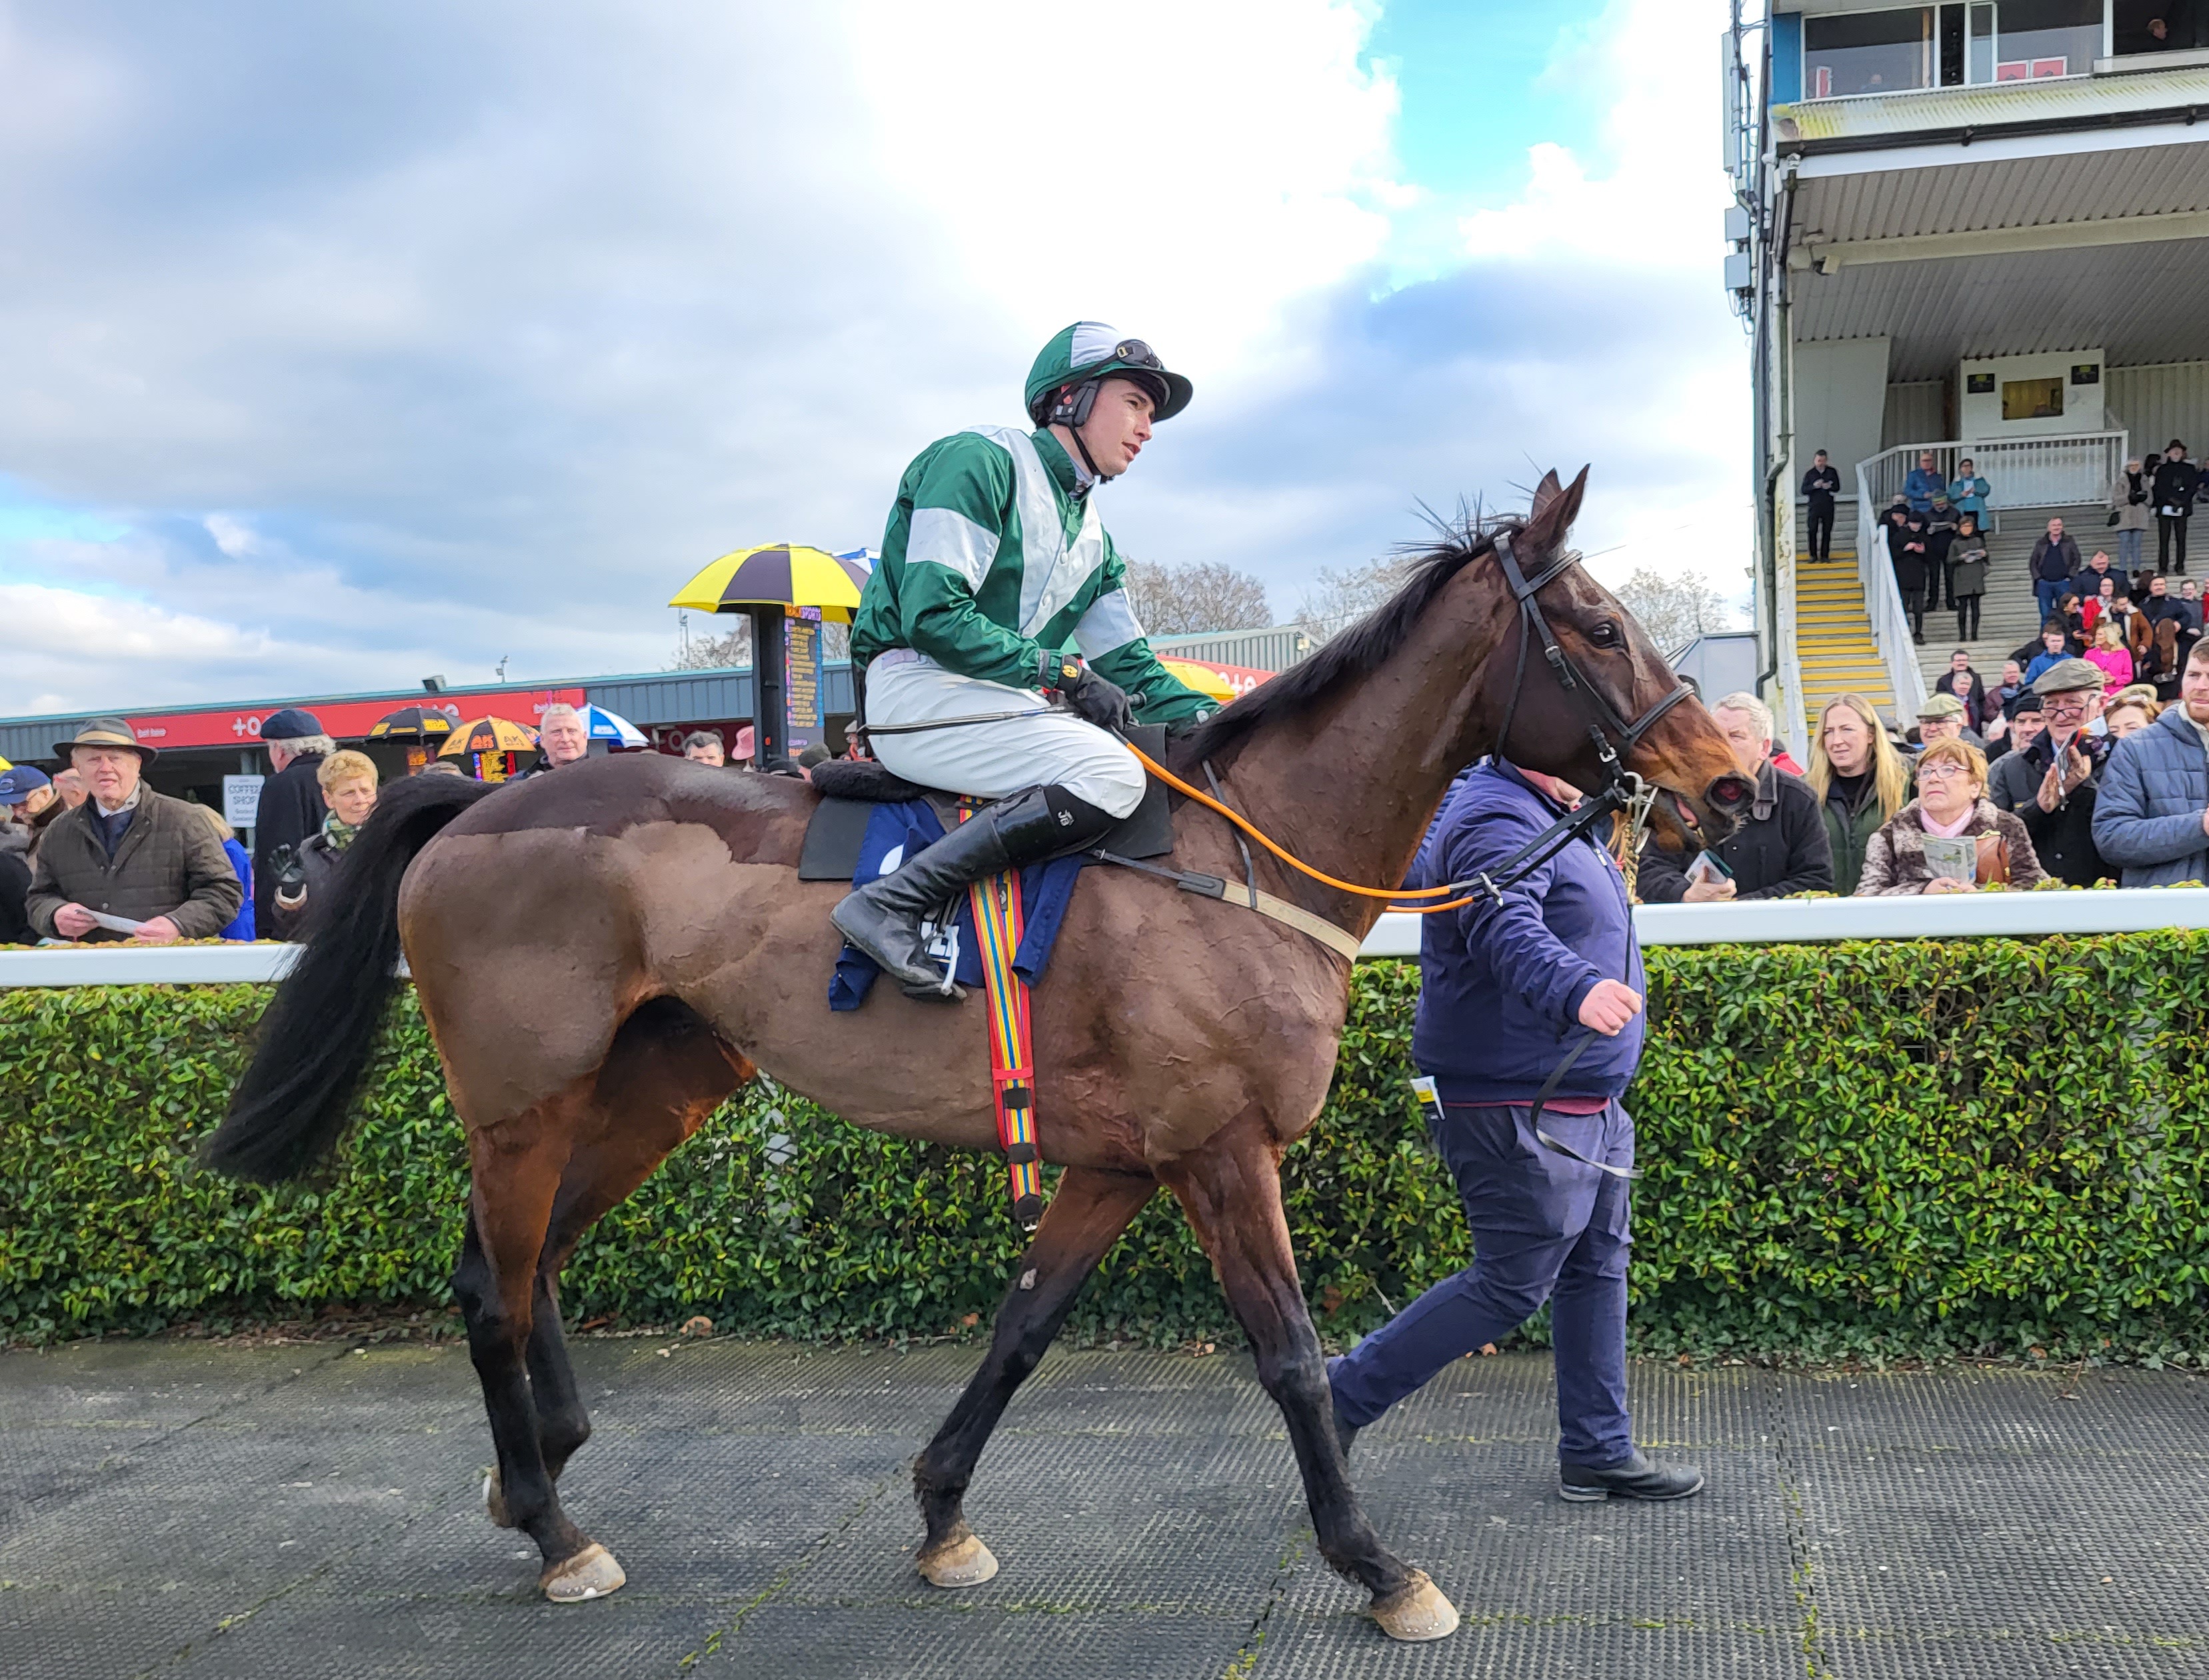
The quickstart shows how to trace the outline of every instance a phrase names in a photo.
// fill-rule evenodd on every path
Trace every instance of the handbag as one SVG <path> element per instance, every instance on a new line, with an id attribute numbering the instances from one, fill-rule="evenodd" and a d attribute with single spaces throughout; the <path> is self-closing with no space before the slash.
<path id="1" fill-rule="evenodd" d="M 2119 510 L 2113 509 L 2108 513 L 2105 521 L 2106 527 L 2114 527 L 2119 525 L 2122 515 Z"/>
<path id="2" fill-rule="evenodd" d="M 1990 832 L 1976 836 L 1977 851 L 1975 884 L 1981 887 L 2008 884 L 2012 878 L 2007 842 L 2000 834 Z"/>

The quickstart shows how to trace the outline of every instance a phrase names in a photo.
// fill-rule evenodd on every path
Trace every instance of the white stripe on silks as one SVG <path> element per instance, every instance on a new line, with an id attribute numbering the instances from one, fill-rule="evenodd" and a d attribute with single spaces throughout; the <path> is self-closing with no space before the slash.
<path id="1" fill-rule="evenodd" d="M 1091 363 L 1109 358 L 1119 341 L 1119 334 L 1110 324 L 1095 322 L 1082 322 L 1076 324 L 1070 343 L 1069 354 L 1071 366 L 1077 369 Z"/>
<path id="2" fill-rule="evenodd" d="M 944 565 L 963 577 L 972 592 L 978 593 L 999 548 L 999 536 L 953 509 L 936 508 L 915 509 L 910 521 L 906 557 L 907 563 L 922 562 Z"/>
<path id="3" fill-rule="evenodd" d="M 1085 657 L 1092 661 L 1145 635 L 1124 588 L 1115 588 L 1098 597 L 1074 626 L 1073 634 L 1075 645 Z"/>
<path id="4" fill-rule="evenodd" d="M 1077 595 L 1104 562 L 1103 532 L 1092 503 L 1084 500 L 1082 522 L 1071 549 L 1067 545 L 1055 486 L 1029 435 L 1008 428 L 977 427 L 971 430 L 1004 448 L 1013 459 L 1015 473 L 1015 505 L 1022 529 L 1022 573 L 1019 634 L 1033 639 Z"/>

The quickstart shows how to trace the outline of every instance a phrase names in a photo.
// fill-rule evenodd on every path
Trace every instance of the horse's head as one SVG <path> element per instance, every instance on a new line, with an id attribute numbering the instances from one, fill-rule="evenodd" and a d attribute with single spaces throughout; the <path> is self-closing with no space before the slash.
<path id="1" fill-rule="evenodd" d="M 1682 849 L 1713 845 L 1731 833 L 1754 798 L 1754 784 L 1743 773 L 1724 734 L 1692 695 L 1665 707 L 1681 681 L 1655 644 L 1612 594 L 1580 565 L 1567 565 L 1568 533 L 1582 503 L 1587 473 L 1585 467 L 1568 487 L 1548 473 L 1535 491 L 1531 515 L 1513 545 L 1523 574 L 1531 581 L 1556 570 L 1536 598 L 1575 679 L 1589 684 L 1602 704 L 1592 708 L 1567 689 L 1544 655 L 1539 634 L 1530 635 L 1525 659 L 1495 658 L 1490 705 L 1510 719 L 1508 755 L 1516 763 L 1564 779 L 1587 792 L 1599 791 L 1606 780 L 1590 725 L 1598 720 L 1625 767 L 1662 791 L 1652 811 L 1663 844 Z M 1506 645 L 1520 632 L 1508 627 Z"/>

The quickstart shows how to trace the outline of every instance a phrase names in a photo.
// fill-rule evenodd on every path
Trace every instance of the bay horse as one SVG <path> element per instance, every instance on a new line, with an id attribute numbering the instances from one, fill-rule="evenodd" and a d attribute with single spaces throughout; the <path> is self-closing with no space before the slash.
<path id="1" fill-rule="evenodd" d="M 454 1286 L 497 1453 L 489 1514 L 537 1542 L 547 1598 L 575 1602 L 622 1586 L 620 1566 L 563 1513 L 555 1484 L 590 1429 L 563 1344 L 557 1280 L 576 1242 L 758 1069 L 854 1125 L 983 1152 L 996 1148 L 982 1009 L 912 1000 L 882 985 L 856 1017 L 831 1016 L 825 998 L 840 944 L 827 915 L 845 887 L 796 878 L 801 842 L 817 798 L 806 784 L 648 755 L 587 761 L 499 790 L 427 777 L 396 785 L 346 854 L 332 905 L 265 1015 L 255 1057 L 207 1153 L 217 1170 L 268 1182 L 298 1176 L 337 1143 L 404 955 L 468 1141 L 472 1184 Z M 915 1466 L 924 1578 L 944 1588 L 980 1583 L 998 1564 L 963 1516 L 963 1496 L 993 1426 L 1057 1333 L 1083 1280 L 1161 1185 L 1178 1200 L 1254 1351 L 1258 1378 L 1283 1412 L 1323 1557 L 1369 1593 L 1376 1621 L 1397 1639 L 1441 1637 L 1457 1612 L 1425 1575 L 1387 1550 L 1357 1503 L 1334 1430 L 1321 1348 L 1302 1292 L 1278 1179 L 1283 1152 L 1314 1124 L 1327 1092 L 1350 992 L 1348 959 L 1294 929 L 1131 870 L 1086 870 L 1033 1002 L 1038 1143 L 1062 1176 L 1002 1302 L 978 1370 Z M 1669 705 L 1680 683 L 1655 647 L 1565 549 L 1587 473 L 1566 488 L 1546 474 L 1527 516 L 1445 533 L 1387 605 L 1196 728 L 1171 751 L 1177 774 L 1216 773 L 1227 803 L 1290 850 L 1342 881 L 1399 883 L 1454 774 L 1509 735 L 1514 760 L 1592 787 L 1602 774 L 1600 718 L 1644 722 L 1616 744 L 1628 768 L 1660 788 L 1667 834 L 1716 843 L 1751 796 L 1723 738 L 1700 704 Z M 1379 908 L 1258 857 L 1257 884 L 1363 937 Z M 1241 880 L 1237 839 L 1225 821 L 1190 803 L 1180 810 L 1173 866 Z M 1541 599 L 1532 614 L 1587 692 L 1527 654 L 1500 532 Z"/>

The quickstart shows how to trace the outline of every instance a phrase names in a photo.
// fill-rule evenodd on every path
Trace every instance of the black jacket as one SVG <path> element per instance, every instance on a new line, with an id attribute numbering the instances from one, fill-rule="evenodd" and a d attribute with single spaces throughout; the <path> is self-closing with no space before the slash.
<path id="1" fill-rule="evenodd" d="M 1929 537 L 1924 523 L 1913 516 L 1910 521 L 1888 523 L 1885 537 L 1899 588 L 1905 591 L 1922 590 L 1925 585 Z"/>
<path id="2" fill-rule="evenodd" d="M 24 853 L 19 850 L 0 851 L 0 945 L 35 943 L 39 936 L 27 918 L 26 901 L 32 880 L 32 870 Z"/>
<path id="3" fill-rule="evenodd" d="M 2202 475 L 2200 467 L 2190 461 L 2170 461 L 2166 458 L 2158 461 L 2153 470 L 2152 507 L 2158 515 L 2165 506 L 2176 505 L 2183 517 L 2190 512 L 2192 502 L 2200 486 Z"/>
<path id="4" fill-rule="evenodd" d="M 2031 570 L 2035 581 L 2068 582 L 2075 572 L 2082 569 L 2083 562 L 2074 537 L 2068 530 L 2059 542 L 2052 543 L 2045 532 L 2037 539 L 2031 554 Z"/>
<path id="5" fill-rule="evenodd" d="M 1806 472 L 1802 481 L 1802 493 L 1815 506 L 1821 501 L 1830 507 L 1840 488 L 1840 478 L 1837 468 L 1829 465 L 1822 468 L 1813 467 Z"/>
<path id="6" fill-rule="evenodd" d="M 1776 898 L 1800 893 L 1833 891 L 1834 882 L 1830 843 L 1815 796 L 1805 782 L 1767 763 L 1760 774 L 1756 797 L 1747 820 L 1714 851 L 1734 872 L 1737 900 Z M 1688 884 L 1685 872 L 1696 854 L 1663 851 L 1645 841 L 1638 884 L 1641 898 L 1649 904 L 1681 902 Z"/>
<path id="7" fill-rule="evenodd" d="M 279 846 L 290 846 L 295 853 L 309 837 L 320 832 L 327 811 L 316 775 L 323 756 L 316 754 L 292 761 L 282 772 L 267 779 L 262 786 L 254 830 L 252 870 L 256 928 L 271 930 L 276 925 L 273 899 L 277 868 L 269 861 Z"/>
<path id="8" fill-rule="evenodd" d="M 2053 760 L 2053 732 L 2044 731 L 2017 756 L 2025 767 L 2011 774 L 2025 777 L 2026 790 L 2013 809 L 2024 822 L 2044 870 L 2073 887 L 2084 887 L 2113 873 L 2104 862 L 2092 836 L 2100 774 L 2112 743 L 2081 729 L 2070 744 L 2087 756 L 2091 768 L 2086 781 L 2072 785 L 2054 813 L 2042 810 L 2037 795 Z"/>

